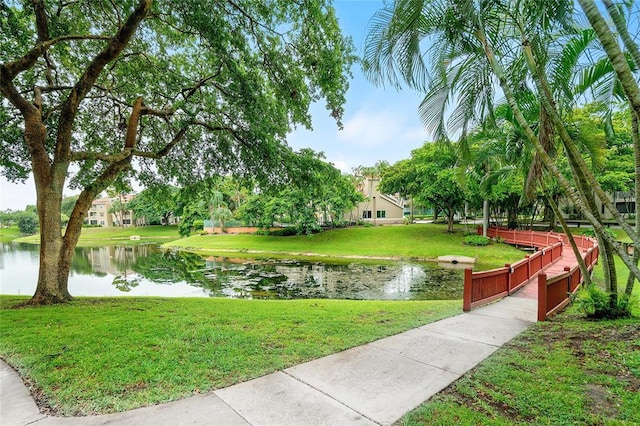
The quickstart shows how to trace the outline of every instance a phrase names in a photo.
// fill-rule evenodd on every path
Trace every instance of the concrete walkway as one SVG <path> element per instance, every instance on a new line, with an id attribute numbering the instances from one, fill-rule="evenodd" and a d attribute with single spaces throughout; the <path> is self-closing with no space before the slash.
<path id="1" fill-rule="evenodd" d="M 47 416 L 41 413 L 16 372 L 4 362 L 0 362 L 0 424 L 4 426 L 15 425 L 227 425 L 389 425 L 400 419 L 404 414 L 446 387 L 536 321 L 537 301 L 530 298 L 509 297 L 490 305 L 364 345 L 227 388 L 169 403 L 109 415 L 69 418 Z"/>

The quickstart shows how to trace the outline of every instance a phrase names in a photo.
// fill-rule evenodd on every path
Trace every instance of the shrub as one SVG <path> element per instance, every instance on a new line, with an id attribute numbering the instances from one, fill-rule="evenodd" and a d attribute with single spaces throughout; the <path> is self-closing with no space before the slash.
<path id="1" fill-rule="evenodd" d="M 593 228 L 591 228 L 584 230 L 582 233 L 582 235 L 594 238 L 596 238 L 596 236 L 595 232 Z M 616 237 L 614 232 L 609 228 L 605 228 L 605 231 L 611 236 L 615 238 Z"/>
<path id="2" fill-rule="evenodd" d="M 464 244 L 474 246 L 484 246 L 488 245 L 490 240 L 486 237 L 481 235 L 467 235 L 464 239 Z"/>
<path id="3" fill-rule="evenodd" d="M 17 220 L 17 224 L 19 229 L 21 233 L 26 234 L 34 234 L 37 232 L 39 224 L 38 216 L 34 213 L 30 212 L 24 212 L 19 215 Z"/>
<path id="4" fill-rule="evenodd" d="M 291 236 L 298 235 L 299 233 L 296 227 L 292 226 L 286 226 L 288 227 L 281 228 L 270 232 L 269 234 L 273 236 Z"/>
<path id="5" fill-rule="evenodd" d="M 578 307 L 583 310 L 588 318 L 601 319 L 607 319 L 628 318 L 632 316 L 632 311 L 639 302 L 637 298 L 630 298 L 626 295 L 622 295 L 618 297 L 616 306 L 612 307 L 611 302 L 610 294 L 594 284 L 589 285 L 591 286 L 583 287 L 576 295 L 575 302 Z"/>

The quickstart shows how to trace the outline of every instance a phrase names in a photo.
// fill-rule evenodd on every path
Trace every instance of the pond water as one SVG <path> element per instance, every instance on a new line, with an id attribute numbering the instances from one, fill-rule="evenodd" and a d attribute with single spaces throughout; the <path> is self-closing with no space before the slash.
<path id="1" fill-rule="evenodd" d="M 214 297 L 277 299 L 324 298 L 381 300 L 430 299 L 458 299 L 462 298 L 463 274 L 461 270 L 443 268 L 434 264 L 401 262 L 359 263 L 326 263 L 276 259 L 254 259 L 223 257 L 204 257 L 193 253 L 163 250 L 151 245 L 113 246 L 89 248 L 77 248 L 72 265 L 69 282 L 70 293 L 75 296 L 123 296 Z M 0 243 L 0 294 L 31 295 L 35 290 L 38 271 L 39 246 L 30 244 Z"/>

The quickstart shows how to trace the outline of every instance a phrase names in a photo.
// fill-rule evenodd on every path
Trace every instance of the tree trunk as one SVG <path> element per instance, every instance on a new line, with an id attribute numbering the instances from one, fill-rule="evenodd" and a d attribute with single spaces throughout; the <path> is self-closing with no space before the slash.
<path id="1" fill-rule="evenodd" d="M 519 107 L 512 89 L 507 80 L 506 76 L 502 67 L 495 56 L 493 49 L 484 35 L 481 28 L 475 34 L 483 47 L 487 58 L 503 90 L 508 103 L 512 110 L 517 121 L 522 127 L 527 139 L 532 143 L 544 164 L 547 168 L 557 180 L 571 201 L 583 211 L 585 215 L 596 231 L 600 232 L 612 245 L 620 256 L 625 264 L 632 272 L 636 277 L 640 279 L 640 269 L 634 264 L 628 254 L 624 253 L 620 244 L 607 234 L 602 223 L 589 210 L 584 208 L 584 201 L 562 174 L 540 144 L 535 134 L 528 123 Z M 633 231 L 629 236 L 637 237 Z M 632 238 L 635 244 L 638 240 L 637 238 Z"/>
<path id="2" fill-rule="evenodd" d="M 638 210 L 640 207 L 640 124 L 639 126 L 640 117 L 631 109 L 632 135 L 632 139 L 634 147 L 635 173 L 635 224 L 636 232 L 640 233 L 640 211 Z M 625 293 L 629 298 L 631 295 L 635 284 L 636 278 L 630 271 L 625 288 Z M 634 247 L 633 262 L 637 266 L 640 259 L 640 247 Z"/>
<path id="3" fill-rule="evenodd" d="M 582 254 L 577 246 L 572 233 L 566 222 L 562 216 L 554 199 L 552 194 L 548 194 L 545 190 L 545 194 L 550 208 L 551 208 L 552 212 L 558 219 L 564 232 L 567 237 L 575 256 L 584 281 L 584 285 L 587 286 L 591 284 L 591 276 L 584 261 Z"/>
<path id="4" fill-rule="evenodd" d="M 39 272 L 36 290 L 29 304 L 37 305 L 59 303 L 71 300 L 67 285 L 68 280 L 59 281 L 60 272 L 70 269 L 70 258 L 68 261 L 69 265 L 61 264 L 61 255 L 63 244 L 60 226 L 60 206 L 62 194 L 49 188 L 39 188 L 37 205 L 40 221 L 40 249 Z"/>
<path id="5" fill-rule="evenodd" d="M 483 201 L 483 236 L 487 237 L 487 232 L 489 227 L 490 219 L 489 200 L 485 199 Z"/>

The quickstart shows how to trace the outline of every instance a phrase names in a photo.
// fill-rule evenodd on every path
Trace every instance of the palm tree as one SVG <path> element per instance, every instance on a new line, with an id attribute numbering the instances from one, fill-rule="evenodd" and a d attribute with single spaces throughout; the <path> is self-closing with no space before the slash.
<path id="1" fill-rule="evenodd" d="M 496 1 L 492 2 L 400 0 L 383 8 L 372 20 L 365 53 L 365 69 L 375 82 L 398 85 L 401 81 L 415 88 L 427 88 L 421 112 L 426 125 L 438 135 L 445 135 L 447 130 L 460 131 L 463 137 L 470 125 L 491 117 L 495 89 L 492 81 L 497 81 L 526 139 L 535 150 L 538 159 L 562 187 L 574 204 L 580 207 L 596 232 L 606 258 L 611 260 L 614 249 L 637 278 L 640 271 L 618 243 L 606 232 L 595 203 L 594 192 L 636 244 L 640 246 L 638 236 L 617 211 L 588 169 L 576 142 L 566 128 L 561 114 L 563 105 L 557 103 L 545 69 L 548 59 L 548 44 L 562 39 L 572 27 L 573 2 L 566 0 L 540 1 Z M 523 112 L 516 88 L 522 88 L 529 81 L 535 82 L 536 96 L 546 116 L 543 124 L 551 123 L 562 144 L 571 167 L 573 182 L 564 177 Z M 610 260 L 606 275 L 608 288 L 615 291 L 615 271 Z M 448 125 L 445 121 L 447 105 L 455 99 L 460 99 Z M 421 48 L 425 41 L 431 42 L 431 48 L 423 54 Z"/>

